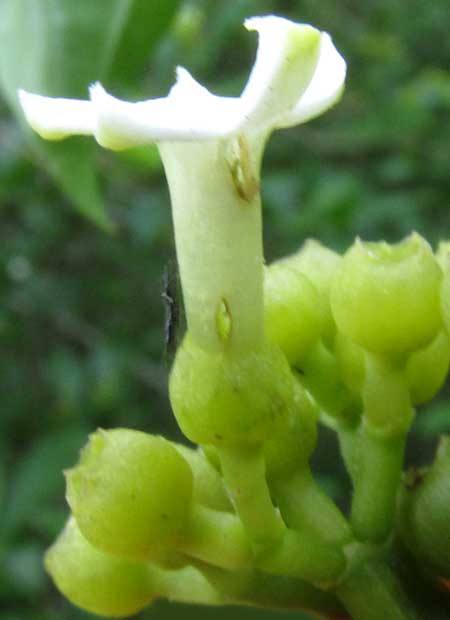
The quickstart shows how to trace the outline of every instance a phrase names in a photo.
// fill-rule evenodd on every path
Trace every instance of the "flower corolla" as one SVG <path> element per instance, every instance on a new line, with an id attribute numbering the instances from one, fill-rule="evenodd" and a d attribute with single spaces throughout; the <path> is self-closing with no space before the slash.
<path id="1" fill-rule="evenodd" d="M 259 44 L 255 62 L 248 81 L 240 97 L 223 97 L 214 95 L 201 85 L 182 67 L 177 68 L 177 80 L 167 96 L 134 103 L 119 100 L 107 93 L 98 82 L 90 87 L 90 101 L 46 97 L 21 90 L 19 94 L 21 104 L 28 122 L 35 131 L 45 139 L 56 140 L 76 134 L 92 134 L 103 147 L 117 150 L 153 142 L 183 142 L 221 140 L 242 134 L 267 136 L 273 129 L 287 127 L 303 123 L 321 114 L 338 100 L 343 90 L 346 70 L 346 63 L 334 46 L 329 35 L 305 24 L 297 24 L 280 17 L 270 15 L 250 18 L 245 21 L 246 29 L 259 32 Z"/>

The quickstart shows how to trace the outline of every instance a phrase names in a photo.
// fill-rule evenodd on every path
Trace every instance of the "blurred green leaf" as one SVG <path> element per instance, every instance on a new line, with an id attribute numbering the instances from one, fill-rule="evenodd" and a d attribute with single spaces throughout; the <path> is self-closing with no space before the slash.
<path id="1" fill-rule="evenodd" d="M 79 358 L 69 349 L 60 348 L 51 355 L 50 354 L 46 368 L 46 373 L 49 382 L 55 395 L 58 410 L 63 414 L 69 415 L 74 411 L 80 411 L 82 406 L 86 380 L 85 376 L 86 372 L 80 362 Z"/>
<path id="2" fill-rule="evenodd" d="M 10 492 L 0 519 L 0 526 L 4 537 L 8 539 L 26 523 L 32 525 L 34 514 L 42 509 L 43 502 L 61 493 L 64 485 L 63 481 L 62 470 L 73 464 L 77 459 L 78 452 L 86 439 L 86 431 L 82 428 L 67 427 L 64 430 L 49 434 L 39 439 L 32 449 L 18 463 L 11 481 Z"/>
<path id="3" fill-rule="evenodd" d="M 31 134 L 30 130 L 26 128 L 33 149 L 38 159 L 57 182 L 79 212 L 92 221 L 105 231 L 110 232 L 114 231 L 114 226 L 105 208 L 97 180 L 94 156 L 95 156 L 96 144 L 88 142 L 85 138 L 72 138 L 68 141 L 56 143 L 45 142 L 38 137 Z"/>
<path id="4" fill-rule="evenodd" d="M 111 81 L 116 81 L 123 87 L 132 87 L 140 78 L 145 70 L 146 64 L 155 46 L 169 25 L 180 4 L 181 0 L 140 0 L 135 0 L 131 3 L 127 21 L 123 29 L 120 41 L 111 68 Z"/>
<path id="5" fill-rule="evenodd" d="M 5 468 L 4 463 L 0 461 L 0 506 L 3 506 L 6 493 L 6 472 Z M 1 448 L 4 446 L 0 446 Z M 2 453 L 4 452 L 2 449 Z"/>
<path id="6" fill-rule="evenodd" d="M 42 548 L 34 543 L 29 545 L 22 545 L 14 548 L 5 556 L 3 568 L 10 586 L 16 593 L 29 596 L 34 595 L 39 592 L 46 583 L 46 579 L 42 569 Z"/>
<path id="7" fill-rule="evenodd" d="M 125 164 L 129 164 L 134 173 L 141 171 L 147 176 L 153 173 L 160 173 L 162 169 L 162 165 L 157 146 L 155 145 L 145 145 L 117 152 L 117 158 Z"/>
<path id="8" fill-rule="evenodd" d="M 129 13 L 132 0 L 100 0 L 93 2 L 86 0 L 35 0 L 2 0 L 0 12 L 2 27 L 1 50 L 1 75 L 4 89 L 10 103 L 17 105 L 15 91 L 18 86 L 50 96 L 86 97 L 86 86 L 91 82 L 105 77 Z"/>
<path id="9" fill-rule="evenodd" d="M 450 401 L 444 400 L 431 405 L 422 412 L 418 418 L 415 427 L 415 431 L 423 435 L 434 436 L 444 433 L 450 433 Z"/>
<path id="10" fill-rule="evenodd" d="M 53 507 L 51 506 L 42 508 L 33 515 L 33 526 L 34 530 L 43 536 L 47 540 L 54 540 L 62 530 L 68 517 L 68 508 L 62 505 L 58 507 Z"/>
<path id="11" fill-rule="evenodd" d="M 0 21 L 2 28 L 0 43 L 0 83 L 5 96 L 20 122 L 24 125 L 22 113 L 18 105 L 16 90 L 20 88 L 46 95 L 85 98 L 89 84 L 98 80 L 105 82 L 110 73 L 124 83 L 131 83 L 141 71 L 152 47 L 164 31 L 178 5 L 178 0 L 163 2 L 136 0 L 77 0 L 4 0 L 0 5 Z M 67 194 L 79 211 L 106 230 L 112 230 L 112 223 L 105 210 L 97 182 L 94 156 L 95 145 L 82 139 L 72 139 L 67 142 L 55 144 L 44 143 L 27 129 L 31 144 L 38 157 Z"/>
<path id="12" fill-rule="evenodd" d="M 0 40 L 0 80 L 3 92 L 18 118 L 23 123 L 22 113 L 18 105 L 16 92 L 18 87 L 49 96 L 86 97 L 86 86 L 91 82 L 105 77 L 129 12 L 131 0 L 103 0 L 98 2 L 63 0 L 4 0 L 0 5 L 0 22 L 2 26 L 2 36 Z M 66 143 L 50 144 L 44 142 L 29 132 L 32 146 L 38 157 L 46 163 L 50 172 L 62 187 L 78 209 L 104 229 L 111 229 L 111 223 L 104 209 L 96 180 L 94 160 L 94 146 L 81 140 L 72 140 Z M 109 10 L 104 11 L 106 2 Z"/>

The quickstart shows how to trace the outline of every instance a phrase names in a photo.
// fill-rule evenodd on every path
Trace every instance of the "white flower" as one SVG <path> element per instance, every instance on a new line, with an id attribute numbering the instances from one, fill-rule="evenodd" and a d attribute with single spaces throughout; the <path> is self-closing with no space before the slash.
<path id="1" fill-rule="evenodd" d="M 239 98 L 215 96 L 193 79 L 185 69 L 178 68 L 176 82 L 166 97 L 135 103 L 126 102 L 109 95 L 99 83 L 90 88 L 90 101 L 51 98 L 19 91 L 20 101 L 29 124 L 44 138 L 56 140 L 75 134 L 92 134 L 102 146 L 116 150 L 156 142 L 163 160 L 171 196 L 177 254 L 189 331 L 198 344 L 207 349 L 230 348 L 245 350 L 257 346 L 264 337 L 262 270 L 263 264 L 259 184 L 259 172 L 263 149 L 272 130 L 302 123 L 322 113 L 339 100 L 344 85 L 346 65 L 328 35 L 309 26 L 273 16 L 248 18 L 246 28 L 259 32 L 259 43 L 255 63 L 244 91 Z M 225 331 L 219 325 L 228 325 Z"/>
<path id="2" fill-rule="evenodd" d="M 337 51 L 327 33 L 320 32 L 308 25 L 298 24 L 276 16 L 252 17 L 245 22 L 246 29 L 258 31 L 259 43 L 256 60 L 246 87 L 239 98 L 215 96 L 193 79 L 189 73 L 180 66 L 177 70 L 177 80 L 167 97 L 132 103 L 119 100 L 106 93 L 100 84 L 94 84 L 90 90 L 90 102 L 71 99 L 51 98 L 19 91 L 20 102 L 30 126 L 44 138 L 52 140 L 61 139 L 74 134 L 93 134 L 102 146 L 116 150 L 150 142 L 171 141 L 201 141 L 226 139 L 234 135 L 256 131 L 266 133 L 276 128 L 297 125 L 319 115 L 338 101 L 343 89 L 346 70 L 345 61 Z"/>

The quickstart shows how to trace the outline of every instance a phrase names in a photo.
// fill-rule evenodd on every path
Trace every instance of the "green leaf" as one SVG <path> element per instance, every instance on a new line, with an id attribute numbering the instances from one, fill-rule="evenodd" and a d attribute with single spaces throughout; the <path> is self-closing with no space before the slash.
<path id="1" fill-rule="evenodd" d="M 114 225 L 105 209 L 98 183 L 96 169 L 95 156 L 96 146 L 94 142 L 89 142 L 84 138 L 72 138 L 68 141 L 56 143 L 45 142 L 35 135 L 30 135 L 31 145 L 35 152 L 37 159 L 42 161 L 43 165 L 57 182 L 79 212 L 86 217 L 91 220 L 106 232 L 114 232 Z"/>
<path id="2" fill-rule="evenodd" d="M 430 436 L 435 436 L 441 434 L 450 432 L 450 404 L 449 400 L 443 400 L 429 406 L 418 416 L 415 429 L 418 434 Z"/>
<path id="3" fill-rule="evenodd" d="M 144 73 L 146 64 L 156 44 L 167 29 L 181 3 L 181 0 L 166 0 L 162 2 L 158 0 L 135 0 L 130 8 L 129 17 L 123 32 L 111 69 L 111 81 L 129 87 L 134 85 Z"/>
<path id="4" fill-rule="evenodd" d="M 3 535 L 8 541 L 26 523 L 32 526 L 34 515 L 40 512 L 48 501 L 52 498 L 63 495 L 64 482 L 62 471 L 74 463 L 77 459 L 78 452 L 86 439 L 86 432 L 84 428 L 78 427 L 69 427 L 64 430 L 52 433 L 40 439 L 18 465 L 11 481 L 10 491 L 0 518 L 0 529 Z"/>
<path id="5" fill-rule="evenodd" d="M 132 0 L 76 0 L 3 0 L 0 4 L 0 22 L 2 26 L 2 36 L 0 40 L 0 82 L 4 95 L 18 118 L 23 124 L 23 116 L 18 104 L 16 92 L 19 87 L 48 96 L 85 97 L 89 82 L 103 79 L 106 75 L 129 12 Z M 103 228 L 110 229 L 111 223 L 105 211 L 97 184 L 94 161 L 94 147 L 78 139 L 59 144 L 45 143 L 30 133 L 31 144 L 40 159 L 44 159 L 50 172 L 60 184 L 77 208 Z"/>
<path id="6" fill-rule="evenodd" d="M 179 4 L 179 0 L 172 0 L 164 2 L 137 0 L 50 0 L 3 0 L 0 4 L 0 20 L 3 35 L 0 39 L 0 85 L 4 95 L 23 126 L 24 120 L 17 99 L 17 87 L 44 95 L 80 98 L 86 98 L 88 84 L 98 80 L 106 83 L 109 74 L 122 83 L 130 84 L 141 72 L 152 47 L 166 28 Z M 112 224 L 105 210 L 98 186 L 95 162 L 95 145 L 82 138 L 60 143 L 46 143 L 27 130 L 32 148 L 78 209 L 104 229 L 111 230 Z"/>
<path id="7" fill-rule="evenodd" d="M 10 590 L 22 596 L 36 596 L 45 586 L 46 582 L 46 578 L 42 569 L 42 561 L 43 549 L 35 543 L 28 543 L 17 546 L 7 553 L 6 557 L 2 558 L 2 567 L 5 573 L 4 577 Z"/>

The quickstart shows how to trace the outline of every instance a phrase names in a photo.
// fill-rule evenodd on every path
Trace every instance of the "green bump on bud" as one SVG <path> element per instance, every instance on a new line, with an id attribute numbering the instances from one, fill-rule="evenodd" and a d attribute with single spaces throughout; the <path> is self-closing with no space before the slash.
<path id="1" fill-rule="evenodd" d="M 314 239 L 308 239 L 301 247 L 299 251 L 280 261 L 305 275 L 314 286 L 321 297 L 323 310 L 323 337 L 327 345 L 331 343 L 336 331 L 336 327 L 330 305 L 330 292 L 332 283 L 336 272 L 343 258 L 339 254 L 323 245 L 318 241 Z"/>
<path id="2" fill-rule="evenodd" d="M 406 476 L 400 497 L 398 515 L 398 528 L 399 534 L 405 544 L 419 561 L 419 565 L 425 570 L 430 569 L 436 574 L 444 578 L 450 578 L 450 520 L 449 516 L 450 496 L 450 437 L 446 437 L 441 440 L 435 462 L 429 469 L 421 472 L 411 472 Z"/>
<path id="3" fill-rule="evenodd" d="M 365 243 L 358 240 L 347 252 L 333 282 L 331 294 L 331 306 L 338 328 L 347 336 L 369 351 L 380 354 L 402 354 L 412 351 L 429 343 L 439 330 L 441 323 L 439 304 L 439 290 L 442 277 L 442 272 L 434 257 L 429 244 L 415 232 L 398 244 L 390 245 L 385 242 Z"/>
<path id="4" fill-rule="evenodd" d="M 175 550 L 181 537 L 189 515 L 192 495 L 192 474 L 188 464 L 172 445 L 164 439 L 128 429 L 117 429 L 108 431 L 99 430 L 91 436 L 88 444 L 82 452 L 79 464 L 67 473 L 67 499 L 83 535 L 94 545 L 103 551 L 130 558 L 153 559 L 164 557 L 168 550 Z"/>
<path id="5" fill-rule="evenodd" d="M 318 293 L 306 276 L 292 268 L 284 261 L 280 261 L 269 266 L 265 271 L 264 285 L 265 325 L 267 335 L 269 339 L 279 345 L 291 365 L 299 361 L 319 339 L 322 331 L 324 312 L 323 303 Z"/>
<path id="6" fill-rule="evenodd" d="M 317 439 L 317 423 L 318 415 L 317 406 L 298 380 L 295 380 L 295 396 L 296 410 L 290 421 L 289 426 L 269 439 L 264 444 L 263 449 L 266 466 L 266 474 L 270 485 L 275 480 L 282 478 L 287 479 L 307 463 L 316 445 Z"/>
<path id="7" fill-rule="evenodd" d="M 285 425 L 291 414 L 294 400 L 293 378 L 285 357 L 277 346 L 267 343 L 260 349 L 238 357 L 222 352 L 209 352 L 197 346 L 190 337 L 188 333 L 177 353 L 170 377 L 169 387 L 171 403 L 179 425 L 186 437 L 195 443 L 225 445 L 230 444 L 260 442 Z"/>
<path id="8" fill-rule="evenodd" d="M 70 518 L 60 536 L 48 551 L 45 558 L 45 566 L 60 591 L 74 604 L 90 612 L 104 616 L 121 617 L 135 614 L 153 601 L 158 596 L 149 566 L 143 562 L 124 559 L 107 554 L 93 547 L 82 535 L 74 519 Z"/>
<path id="9" fill-rule="evenodd" d="M 445 381 L 449 369 L 450 359 L 450 340 L 445 331 L 441 331 L 432 342 L 423 348 L 412 353 L 408 360 L 406 367 L 406 371 L 407 379 L 410 391 L 411 399 L 413 405 L 419 405 L 429 401 L 439 392 Z"/>

